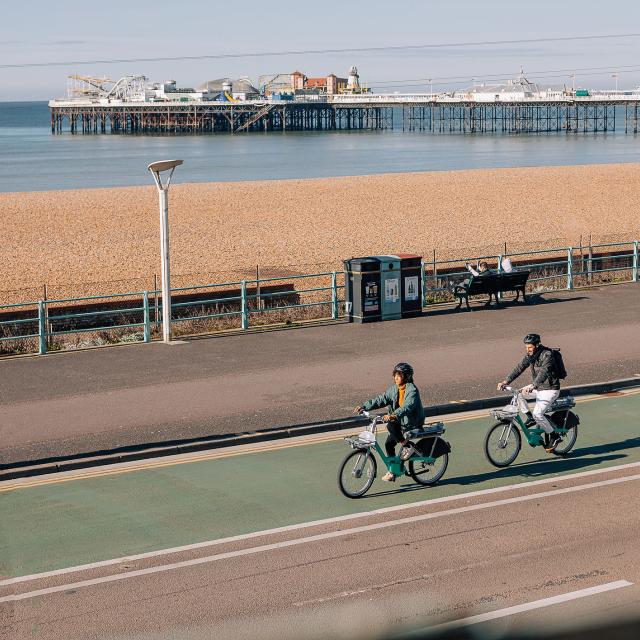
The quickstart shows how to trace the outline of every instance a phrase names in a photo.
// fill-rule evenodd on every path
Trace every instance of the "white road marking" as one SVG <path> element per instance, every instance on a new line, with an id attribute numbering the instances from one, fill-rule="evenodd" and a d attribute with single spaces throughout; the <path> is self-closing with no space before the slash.
<path id="1" fill-rule="evenodd" d="M 162 565 L 100 577 L 93 579 L 64 584 L 42 589 L 0 597 L 0 603 L 18 601 L 69 590 L 76 589 L 179 569 L 279 549 L 371 531 L 464 513 L 555 496 L 632 481 L 640 480 L 640 474 L 600 481 L 581 485 L 472 505 L 366 525 L 263 545 Z"/>
<path id="2" fill-rule="evenodd" d="M 432 633 L 465 627 L 484 622 L 499 619 L 517 614 L 579 599 L 633 585 L 633 583 L 623 580 L 612 582 L 534 601 L 527 603 L 451 621 L 409 632 L 400 636 L 407 639 L 416 636 L 423 637 L 423 633 Z"/>
<path id="3" fill-rule="evenodd" d="M 45 578 L 120 564 L 124 564 L 141 560 L 186 552 L 209 547 L 308 528 L 401 511 L 504 492 L 568 480 L 581 478 L 640 467 L 640 462 L 635 462 L 571 474 L 554 476 L 538 480 L 508 485 L 410 503 L 381 508 L 373 510 L 290 525 L 222 538 L 111 559 L 44 572 L 10 578 L 0 581 L 0 587 Z"/>

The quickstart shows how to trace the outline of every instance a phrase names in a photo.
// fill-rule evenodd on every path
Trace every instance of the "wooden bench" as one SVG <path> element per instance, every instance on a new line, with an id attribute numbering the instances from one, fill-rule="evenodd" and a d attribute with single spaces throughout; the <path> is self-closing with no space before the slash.
<path id="1" fill-rule="evenodd" d="M 515 301 L 517 302 L 522 294 L 522 301 L 526 303 L 526 295 L 525 291 L 526 283 L 531 271 L 518 270 L 507 273 L 502 273 L 492 272 L 486 275 L 472 276 L 463 282 L 454 285 L 453 290 L 454 295 L 460 300 L 456 309 L 460 309 L 464 300 L 468 311 L 470 309 L 469 300 L 470 296 L 486 294 L 489 295 L 489 305 L 491 300 L 491 295 L 495 295 L 497 303 L 499 304 L 497 293 L 511 291 L 516 292 L 516 297 Z"/>

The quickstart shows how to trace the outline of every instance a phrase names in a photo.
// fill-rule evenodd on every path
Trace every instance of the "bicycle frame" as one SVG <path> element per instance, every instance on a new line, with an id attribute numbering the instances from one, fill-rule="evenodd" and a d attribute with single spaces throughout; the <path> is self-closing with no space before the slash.
<path id="1" fill-rule="evenodd" d="M 409 475 L 405 465 L 406 461 L 402 461 L 399 456 L 387 456 L 385 451 L 380 445 L 376 436 L 377 426 L 383 422 L 381 416 L 375 416 L 365 430 L 373 434 L 373 442 L 368 442 L 363 440 L 359 437 L 348 437 L 344 439 L 355 449 L 369 450 L 374 449 L 382 461 L 390 472 L 396 476 Z M 429 456 L 418 456 L 414 455 L 409 459 L 414 462 L 423 462 L 430 464 L 435 463 L 436 458 Z M 438 436 L 435 436 L 431 452 L 433 453 Z M 364 412 L 363 415 L 370 417 L 368 413 Z"/>
<path id="2" fill-rule="evenodd" d="M 501 440 L 508 438 L 511 428 L 515 428 L 519 427 L 527 440 L 530 446 L 535 447 L 544 445 L 543 437 L 545 433 L 544 429 L 537 427 L 528 428 L 522 418 L 522 414 L 519 401 L 521 397 L 524 399 L 520 390 L 516 388 L 509 387 L 505 387 L 505 389 L 512 392 L 513 397 L 509 407 L 515 406 L 518 412 L 509 416 L 509 422 L 506 421 L 507 411 L 507 407 L 500 410 L 492 410 L 491 415 L 498 420 L 505 423 L 505 430 L 501 435 Z M 566 428 L 554 425 L 556 432 L 563 436 L 570 430 Z M 565 415 L 565 425 L 567 417 Z"/>

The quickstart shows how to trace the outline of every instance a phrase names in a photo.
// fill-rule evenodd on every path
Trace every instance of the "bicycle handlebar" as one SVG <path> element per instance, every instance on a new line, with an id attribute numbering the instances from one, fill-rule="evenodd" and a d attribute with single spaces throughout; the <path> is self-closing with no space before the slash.
<path id="1" fill-rule="evenodd" d="M 371 416 L 371 412 L 363 410 L 359 412 L 361 416 L 363 416 L 368 419 L 372 419 L 375 423 L 379 424 L 383 422 L 383 418 L 381 415 L 377 415 Z"/>

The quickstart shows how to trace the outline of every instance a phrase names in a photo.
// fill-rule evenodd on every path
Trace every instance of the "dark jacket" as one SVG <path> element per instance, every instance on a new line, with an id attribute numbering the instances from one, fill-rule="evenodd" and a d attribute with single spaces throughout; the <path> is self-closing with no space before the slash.
<path id="1" fill-rule="evenodd" d="M 399 391 L 397 386 L 393 385 L 382 394 L 373 398 L 365 403 L 362 407 L 367 411 L 387 407 L 391 408 L 391 413 L 396 416 L 403 430 L 407 430 L 419 427 L 423 425 L 425 416 L 423 407 L 418 389 L 413 383 L 406 383 L 404 401 L 402 407 L 398 407 Z"/>
<path id="2" fill-rule="evenodd" d="M 557 376 L 555 364 L 555 358 L 552 350 L 540 344 L 532 356 L 526 355 L 523 359 L 514 369 L 509 375 L 506 380 L 508 385 L 518 377 L 529 367 L 531 367 L 532 373 L 532 382 L 536 390 L 560 390 L 560 381 Z"/>

